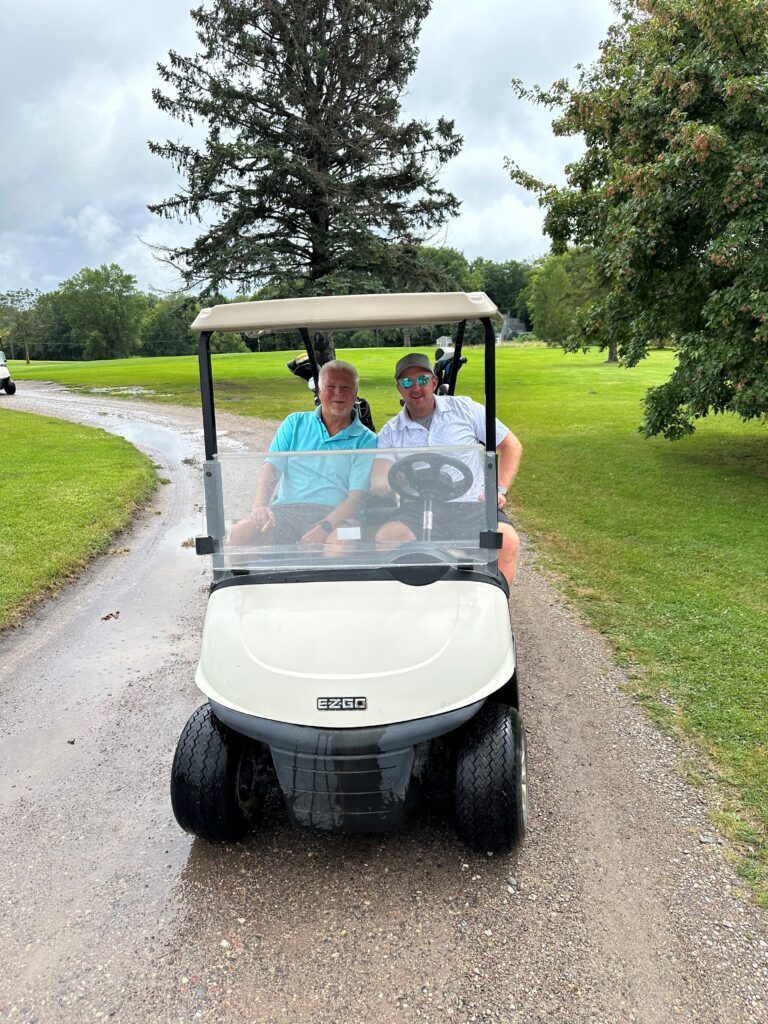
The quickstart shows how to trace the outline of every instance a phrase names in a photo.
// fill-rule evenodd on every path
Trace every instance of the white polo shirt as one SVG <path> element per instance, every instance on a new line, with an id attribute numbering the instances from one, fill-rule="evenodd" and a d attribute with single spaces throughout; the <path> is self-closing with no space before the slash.
<path id="1" fill-rule="evenodd" d="M 434 412 L 429 429 L 411 419 L 405 406 L 399 414 L 388 421 L 378 433 L 377 448 L 411 448 L 484 444 L 486 440 L 485 408 L 467 396 L 436 395 Z M 477 459 L 471 458 L 474 482 L 469 491 L 456 500 L 463 501 L 477 501 L 484 492 L 482 469 Z M 497 418 L 496 423 L 496 446 L 500 444 L 510 431 Z"/>

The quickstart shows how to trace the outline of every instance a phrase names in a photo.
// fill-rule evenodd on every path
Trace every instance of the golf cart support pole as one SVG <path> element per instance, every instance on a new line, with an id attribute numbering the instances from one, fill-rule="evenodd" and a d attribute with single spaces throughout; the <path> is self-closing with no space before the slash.
<path id="1" fill-rule="evenodd" d="M 319 384 L 319 368 L 317 362 L 316 356 L 308 330 L 301 327 L 300 332 L 312 370 L 314 385 L 313 390 L 316 400 L 318 396 Z"/>
<path id="2" fill-rule="evenodd" d="M 196 552 L 200 555 L 213 554 L 214 578 L 217 570 L 223 568 L 223 558 L 221 547 L 225 532 L 221 469 L 216 457 L 218 451 L 213 390 L 210 345 L 211 331 L 205 331 L 200 334 L 198 349 L 198 356 L 206 463 L 204 470 L 204 487 L 208 536 L 196 538 Z"/>
<path id="3" fill-rule="evenodd" d="M 211 460 L 217 452 L 217 443 L 210 346 L 210 340 L 212 332 L 201 332 L 198 347 L 198 356 L 205 451 L 206 460 Z"/>
<path id="4" fill-rule="evenodd" d="M 457 328 L 453 359 L 451 363 L 451 370 L 448 393 L 450 396 L 454 396 L 458 373 L 460 366 L 462 349 L 466 324 L 466 319 L 458 323 Z"/>
<path id="5" fill-rule="evenodd" d="M 485 344 L 484 352 L 485 356 L 485 399 L 486 421 L 486 451 L 495 453 L 496 447 L 496 435 L 495 431 L 496 409 L 495 341 L 495 333 L 490 318 L 481 319 L 484 328 Z"/>
<path id="6" fill-rule="evenodd" d="M 484 329 L 485 382 L 486 452 L 487 468 L 494 481 L 494 493 L 496 483 L 498 479 L 497 470 L 496 447 L 496 413 L 495 332 L 490 317 L 481 319 Z M 498 532 L 496 494 L 486 501 L 489 531 Z"/>

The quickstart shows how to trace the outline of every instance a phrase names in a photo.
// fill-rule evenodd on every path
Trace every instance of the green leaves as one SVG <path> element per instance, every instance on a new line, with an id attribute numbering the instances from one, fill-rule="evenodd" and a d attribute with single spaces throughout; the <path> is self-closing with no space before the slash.
<path id="1" fill-rule="evenodd" d="M 176 167 L 185 181 L 174 196 L 148 208 L 162 216 L 201 221 L 201 233 L 193 244 L 164 251 L 181 271 L 187 284 L 216 288 L 231 282 L 246 291 L 263 282 L 305 282 L 305 295 L 337 289 L 369 291 L 371 277 L 387 288 L 397 275 L 396 253 L 415 244 L 459 209 L 456 198 L 437 184 L 438 169 L 461 149 L 452 121 L 440 117 L 436 124 L 400 121 L 400 97 L 417 62 L 416 38 L 431 4 L 422 0 L 388 0 L 375 4 L 362 0 L 216 0 L 209 0 L 192 12 L 201 44 L 201 52 L 186 59 L 173 52 L 159 71 L 169 89 L 153 94 L 158 107 L 183 123 L 203 126 L 208 134 L 201 146 L 180 142 L 150 143 L 150 149 Z"/>
<path id="2" fill-rule="evenodd" d="M 567 168 L 567 184 L 560 188 L 544 185 L 516 167 L 509 167 L 514 181 L 538 193 L 554 252 L 562 252 L 569 241 L 595 246 L 597 283 L 603 295 L 587 324 L 602 345 L 616 344 L 623 362 L 633 365 L 664 339 L 675 338 L 679 347 L 679 364 L 669 383 L 648 393 L 643 432 L 675 438 L 691 432 L 694 419 L 729 408 L 748 419 L 768 413 L 763 383 L 768 367 L 765 320 L 768 213 L 768 7 L 759 0 L 625 0 L 617 6 L 623 19 L 611 28 L 597 63 L 581 71 L 577 87 L 558 82 L 549 92 L 512 85 L 518 94 L 556 109 L 555 134 L 584 136 L 586 153 Z"/>
<path id="3" fill-rule="evenodd" d="M 85 268 L 61 285 L 58 293 L 61 309 L 70 329 L 72 344 L 87 359 L 122 358 L 133 354 L 138 350 L 140 323 L 147 304 L 146 296 L 137 291 L 135 278 L 113 263 L 96 269 Z"/>

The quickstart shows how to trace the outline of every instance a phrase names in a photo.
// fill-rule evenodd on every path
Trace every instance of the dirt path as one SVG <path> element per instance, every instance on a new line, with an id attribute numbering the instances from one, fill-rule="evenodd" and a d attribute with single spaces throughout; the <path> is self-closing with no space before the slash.
<path id="1" fill-rule="evenodd" d="M 235 848 L 209 847 L 179 832 L 167 799 L 169 766 L 180 728 L 200 699 L 192 684 L 208 581 L 206 564 L 181 543 L 200 531 L 198 472 L 187 461 L 202 450 L 199 416 L 191 410 L 70 396 L 56 388 L 20 384 L 15 408 L 75 418 L 124 433 L 153 454 L 171 480 L 134 530 L 76 584 L 0 641 L 0 899 L 0 1020 L 47 1023 L 88 1021 L 337 1024 L 416 1021 L 539 1024 L 743 1024 L 768 1021 L 768 916 L 743 899 L 698 797 L 673 771 L 681 750 L 658 734 L 621 692 L 622 678 L 598 636 L 581 625 L 526 554 L 512 603 L 521 660 L 522 698 L 530 742 L 531 834 L 523 849 L 509 857 L 477 857 L 460 848 L 440 810 L 431 809 L 405 834 L 365 839 L 291 832 L 278 805 L 260 834 Z M 229 443 L 261 447 L 272 431 L 270 425 L 221 415 Z"/>

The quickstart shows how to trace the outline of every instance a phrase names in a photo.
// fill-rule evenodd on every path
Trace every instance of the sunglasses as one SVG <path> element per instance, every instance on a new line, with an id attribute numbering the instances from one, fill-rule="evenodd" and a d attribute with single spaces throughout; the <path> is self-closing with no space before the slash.
<path id="1" fill-rule="evenodd" d="M 398 384 L 406 390 L 411 388 L 415 383 L 422 387 L 426 386 L 431 381 L 431 375 L 423 374 L 415 377 L 416 378 L 406 377 L 399 378 Z"/>

